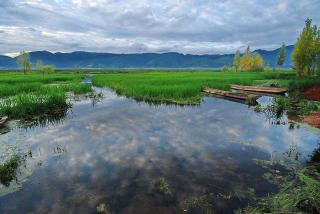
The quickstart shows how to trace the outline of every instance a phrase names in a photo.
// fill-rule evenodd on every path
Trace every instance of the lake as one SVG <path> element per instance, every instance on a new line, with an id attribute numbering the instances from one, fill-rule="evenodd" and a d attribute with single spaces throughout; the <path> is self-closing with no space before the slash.
<path id="1" fill-rule="evenodd" d="M 318 145 L 320 139 L 319 135 L 307 126 L 288 123 L 286 116 L 282 119 L 285 123 L 276 124 L 262 113 L 257 113 L 246 105 L 239 103 L 213 97 L 204 98 L 203 102 L 196 106 L 155 105 L 119 96 L 111 90 L 95 88 L 96 92 L 101 92 L 104 96 L 98 101 L 83 97 L 73 101 L 73 108 L 60 118 L 33 124 L 22 124 L 17 121 L 10 122 L 6 130 L 0 137 L 0 148 L 2 156 L 13 151 L 30 153 L 19 168 L 17 176 L 7 185 L 0 184 L 0 213 L 97 213 L 97 211 L 107 213 L 200 213 L 213 211 L 217 213 L 232 213 L 239 208 L 245 207 L 256 199 L 277 191 L 279 186 L 268 175 L 281 181 L 288 169 L 279 163 L 303 164 Z M 269 160 L 275 163 L 272 167 L 265 167 Z M 262 97 L 260 102 L 265 102 L 267 98 Z"/>

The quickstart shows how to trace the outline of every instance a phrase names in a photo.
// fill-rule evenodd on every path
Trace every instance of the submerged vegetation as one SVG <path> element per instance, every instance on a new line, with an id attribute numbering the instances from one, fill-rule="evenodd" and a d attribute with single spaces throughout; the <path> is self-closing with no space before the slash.
<path id="1" fill-rule="evenodd" d="M 293 176 L 286 178 L 281 184 L 279 192 L 261 200 L 253 207 L 245 208 L 243 213 L 253 214 L 272 213 L 320 213 L 320 181 L 319 148 L 315 150 L 315 151 L 311 157 L 310 160 L 305 167 L 293 173 Z"/>
<path id="2" fill-rule="evenodd" d="M 173 194 L 170 188 L 170 186 L 164 177 L 161 177 L 157 183 L 156 183 L 155 187 L 158 192 L 164 195 L 171 196 Z"/>
<path id="3" fill-rule="evenodd" d="M 21 160 L 21 157 L 15 154 L 6 162 L 0 165 L 0 181 L 3 185 L 8 186 L 9 186 L 10 182 L 13 180 L 16 175 L 17 169 Z"/>
<path id="4" fill-rule="evenodd" d="M 209 214 L 213 214 L 212 205 L 207 198 L 207 196 L 203 195 L 205 196 L 187 198 L 180 203 L 180 206 L 183 212 L 192 213 L 198 213 Z"/>
<path id="5" fill-rule="evenodd" d="M 320 213 L 320 177 L 319 166 L 317 170 L 316 167 L 306 167 L 298 172 L 296 178 L 288 182 L 285 182 L 281 187 L 280 191 L 272 196 L 262 200 L 258 203 L 256 207 L 253 207 L 245 209 L 245 213 L 259 214 L 260 213 L 290 213 L 294 212 L 313 213 Z"/>
<path id="6" fill-rule="evenodd" d="M 0 196 L 4 196 L 3 195 L 15 190 L 19 185 L 17 187 L 17 182 L 18 184 L 20 179 L 24 179 L 27 174 L 25 169 L 27 166 L 27 162 L 31 157 L 32 159 L 32 154 L 31 150 L 23 151 L 17 151 L 15 147 L 8 146 L 1 145 L 1 147 L 5 146 L 6 150 L 3 155 L 2 153 L 0 156 L 0 183 L 4 186 L 9 188 L 5 190 L 6 189 L 0 188 Z"/>

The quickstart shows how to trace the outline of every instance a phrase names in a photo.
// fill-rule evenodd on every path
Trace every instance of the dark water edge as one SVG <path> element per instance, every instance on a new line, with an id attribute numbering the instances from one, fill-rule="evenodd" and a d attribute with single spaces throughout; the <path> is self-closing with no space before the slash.
<path id="1" fill-rule="evenodd" d="M 280 162 L 303 163 L 317 146 L 320 136 L 303 127 L 293 127 L 288 124 L 280 125 L 274 124 L 263 115 L 242 104 L 212 97 L 207 98 L 198 106 L 151 105 L 118 96 L 110 90 L 96 89 L 104 94 L 104 98 L 99 102 L 95 102 L 91 99 L 81 99 L 73 104 L 73 108 L 60 118 L 40 124 L 20 125 L 14 122 L 9 124 L 10 131 L 0 136 L 0 150 L 3 155 L 12 150 L 17 150 L 22 153 L 30 150 L 32 154 L 20 168 L 16 179 L 7 187 L 0 184 L 0 213 L 96 213 L 98 204 L 106 204 L 108 213 L 202 213 L 209 210 L 219 213 L 231 213 L 238 208 L 245 207 L 256 199 L 276 191 L 279 187 L 264 176 L 275 171 L 283 177 L 287 171 L 280 163 L 273 169 L 264 168 L 257 160 Z M 167 185 L 169 191 L 165 191 L 162 187 Z M 158 185 L 163 180 L 166 185 Z"/>

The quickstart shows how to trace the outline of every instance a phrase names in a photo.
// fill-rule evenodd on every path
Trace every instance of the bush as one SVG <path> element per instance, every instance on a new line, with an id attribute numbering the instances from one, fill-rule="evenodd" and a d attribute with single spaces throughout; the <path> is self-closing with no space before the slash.
<path id="1" fill-rule="evenodd" d="M 231 72 L 235 71 L 234 67 L 226 66 L 225 65 L 222 69 L 222 72 Z"/>

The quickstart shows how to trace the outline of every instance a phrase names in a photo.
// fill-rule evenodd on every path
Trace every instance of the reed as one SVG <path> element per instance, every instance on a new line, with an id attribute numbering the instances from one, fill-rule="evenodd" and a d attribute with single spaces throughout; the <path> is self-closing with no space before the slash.
<path id="1" fill-rule="evenodd" d="M 281 75 L 276 72 L 220 72 L 198 71 L 187 72 L 185 71 L 162 71 L 160 72 L 143 72 L 115 73 L 95 75 L 93 78 L 93 84 L 102 87 L 109 87 L 115 90 L 118 94 L 132 97 L 138 100 L 141 100 L 157 102 L 171 102 L 183 104 L 198 104 L 201 100 L 202 96 L 201 91 L 202 87 L 205 86 L 223 90 L 229 90 L 231 84 L 253 85 L 258 80 L 266 81 L 278 77 L 287 78 L 293 74 L 289 72 L 283 72 Z"/>
<path id="2" fill-rule="evenodd" d="M 22 118 L 26 118 L 43 114 L 52 114 L 66 108 L 70 107 L 70 105 L 67 101 L 66 93 L 62 90 L 54 90 L 48 90 L 46 94 L 39 93 L 35 93 L 29 94 L 24 93 L 11 97 L 4 99 L 0 100 L 0 115 L 7 115 L 11 118 L 15 118 L 18 119 Z"/>

